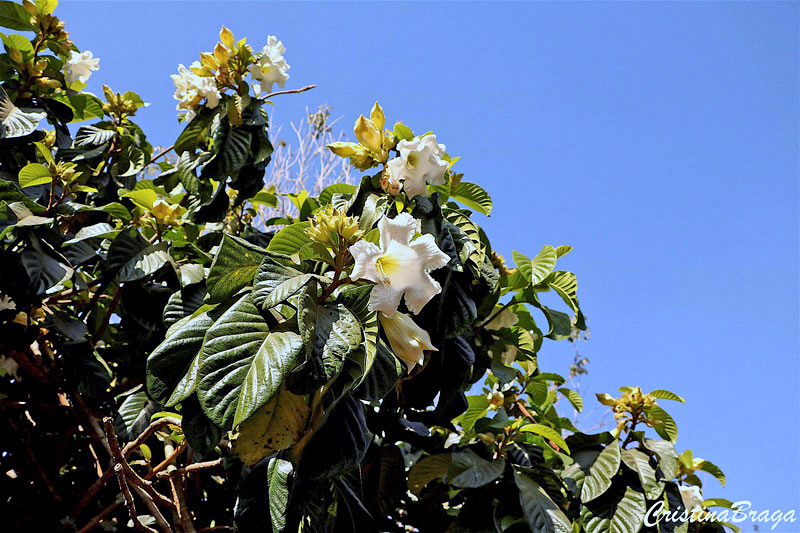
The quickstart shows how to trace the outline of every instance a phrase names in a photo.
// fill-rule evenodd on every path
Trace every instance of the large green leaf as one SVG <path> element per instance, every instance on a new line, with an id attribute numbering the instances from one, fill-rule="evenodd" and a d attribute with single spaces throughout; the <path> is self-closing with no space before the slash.
<path id="1" fill-rule="evenodd" d="M 259 308 L 265 308 L 265 303 L 272 293 L 275 288 L 288 281 L 303 275 L 303 273 L 296 269 L 294 264 L 288 256 L 269 251 L 267 251 L 253 279 L 253 300 Z"/>
<path id="2" fill-rule="evenodd" d="M 579 309 L 579 305 L 577 295 L 577 279 L 574 273 L 566 271 L 553 271 L 544 280 L 547 285 L 552 288 L 573 311 L 577 313 Z"/>
<path id="3" fill-rule="evenodd" d="M 30 163 L 21 169 L 19 173 L 19 184 L 22 188 L 44 184 L 52 182 L 52 177 L 48 168 L 41 164 L 37 163 Z"/>
<path id="4" fill-rule="evenodd" d="M 314 350 L 316 355 L 321 358 L 327 379 L 331 379 L 340 372 L 346 357 L 360 347 L 362 340 L 361 327 L 358 320 L 352 312 L 343 304 L 327 303 L 318 308 L 318 320 L 315 332 Z"/>
<path id="5" fill-rule="evenodd" d="M 573 390 L 566 388 L 559 388 L 557 391 L 564 395 L 567 399 L 578 412 L 582 411 L 583 405 L 583 401 L 579 393 Z"/>
<path id="6" fill-rule="evenodd" d="M 307 221 L 303 221 L 287 226 L 274 235 L 267 246 L 267 250 L 288 256 L 292 256 L 298 253 L 302 247 L 311 241 L 304 231 L 311 223 Z"/>
<path id="7" fill-rule="evenodd" d="M 226 176 L 232 176 L 245 165 L 249 153 L 252 136 L 250 132 L 243 128 L 230 125 L 227 120 L 222 120 L 219 126 L 213 134 L 213 149 L 217 154 L 209 164 L 213 163 L 217 170 L 217 179 Z"/>
<path id="8" fill-rule="evenodd" d="M 266 298 L 261 305 L 263 309 L 268 309 L 274 307 L 287 300 L 302 289 L 308 282 L 317 276 L 314 274 L 299 274 L 298 276 L 292 277 L 276 285 Z"/>
<path id="9" fill-rule="evenodd" d="M 108 266 L 111 271 L 116 271 L 116 280 L 121 282 L 138 280 L 156 272 L 169 261 L 166 242 L 151 244 L 138 233 L 123 232 L 118 235 L 110 245 L 107 260 Z"/>
<path id="10" fill-rule="evenodd" d="M 519 271 L 531 285 L 536 285 L 545 279 L 553 269 L 555 265 L 557 257 L 555 249 L 549 245 L 545 245 L 539 253 L 532 259 L 518 252 L 514 251 L 512 253 L 514 261 Z"/>
<path id="11" fill-rule="evenodd" d="M 502 474 L 505 467 L 505 461 L 502 457 L 491 461 L 484 459 L 477 455 L 474 451 L 469 449 L 458 452 L 452 454 L 452 462 L 450 472 L 448 475 L 449 483 L 454 486 L 460 488 L 475 488 L 483 486 L 495 480 Z"/>
<path id="12" fill-rule="evenodd" d="M 30 23 L 31 16 L 19 3 L 4 0 L 0 2 L 0 26 L 20 31 L 34 31 Z"/>
<path id="13" fill-rule="evenodd" d="M 678 433 L 678 429 L 676 424 L 672 417 L 663 409 L 656 405 L 646 411 L 646 415 L 660 423 L 654 426 L 655 431 L 663 438 L 668 440 L 674 444 L 677 442 Z"/>
<path id="14" fill-rule="evenodd" d="M 299 335 L 289 332 L 270 332 L 268 324 L 253 302 L 251 293 L 242 297 L 223 314 L 206 333 L 200 358 L 200 366 L 196 390 L 203 410 L 214 423 L 226 429 L 244 420 L 274 395 L 287 372 L 291 369 L 302 346 Z"/>
<path id="15" fill-rule="evenodd" d="M 723 487 L 725 486 L 726 478 L 724 474 L 720 468 L 716 465 L 710 461 L 704 459 L 699 463 L 698 469 L 710 474 L 714 477 L 720 482 Z"/>
<path id="16" fill-rule="evenodd" d="M 685 403 L 684 399 L 678 395 L 668 390 L 659 389 L 651 391 L 648 395 L 658 399 L 666 399 L 680 402 Z"/>
<path id="17" fill-rule="evenodd" d="M 519 429 L 520 431 L 533 433 L 551 441 L 557 445 L 561 449 L 569 453 L 569 449 L 567 444 L 560 433 L 560 432 L 548 426 L 541 424 L 528 424 Z"/>
<path id="18" fill-rule="evenodd" d="M 474 396 L 467 396 L 468 406 L 467 410 L 456 418 L 454 421 L 459 423 L 465 431 L 471 430 L 479 419 L 484 417 L 487 413 L 489 404 L 488 399 L 483 395 L 476 395 Z"/>
<path id="19" fill-rule="evenodd" d="M 654 469 L 650 466 L 649 457 L 640 451 L 623 449 L 621 452 L 621 460 L 638 475 L 647 500 L 655 500 L 660 496 L 664 489 L 664 485 L 656 479 L 656 474 Z"/>
<path id="20" fill-rule="evenodd" d="M 614 441 L 599 454 L 594 462 L 589 468 L 585 478 L 581 492 L 581 501 L 588 502 L 602 495 L 611 485 L 612 479 L 619 469 L 621 462 L 621 458 L 620 449 L 618 441 Z"/>
<path id="21" fill-rule="evenodd" d="M 389 392 L 393 390 L 399 379 L 405 371 L 405 367 L 384 342 L 379 340 L 377 344 L 376 354 L 373 365 L 356 391 L 356 396 L 370 402 L 382 400 Z"/>
<path id="22" fill-rule="evenodd" d="M 87 93 L 67 94 L 62 92 L 52 95 L 51 99 L 59 102 L 72 109 L 73 115 L 71 122 L 79 122 L 96 118 L 102 119 L 104 115 L 102 108 L 102 102 L 95 96 Z M 77 146 L 81 144 L 76 142 Z"/>
<path id="23" fill-rule="evenodd" d="M 631 487 L 619 486 L 599 499 L 585 504 L 581 512 L 581 520 L 587 533 L 636 533 L 641 529 L 646 511 L 646 504 L 645 495 Z"/>
<path id="24" fill-rule="evenodd" d="M 372 367 L 376 356 L 378 337 L 378 321 L 377 312 L 369 310 L 368 306 L 371 289 L 370 284 L 350 290 L 343 290 L 336 299 L 353 314 L 358 321 L 363 337 L 363 358 L 358 358 L 354 361 L 359 365 L 361 372 L 360 377 L 356 379 L 353 385 L 355 387 L 361 383 Z"/>
<path id="25" fill-rule="evenodd" d="M 199 368 L 199 352 L 192 361 L 186 373 L 176 385 L 166 404 L 167 407 L 171 407 L 181 403 L 194 393 L 196 385 Z"/>
<path id="26" fill-rule="evenodd" d="M 412 467 L 408 473 L 407 482 L 409 490 L 418 495 L 425 486 L 433 480 L 440 479 L 446 476 L 450 470 L 452 462 L 452 455 L 449 453 L 443 453 L 424 457 L 420 460 Z"/>
<path id="27" fill-rule="evenodd" d="M 289 499 L 289 477 L 294 468 L 291 462 L 277 457 L 270 459 L 268 467 L 268 497 L 270 512 L 270 517 L 274 533 L 282 532 L 286 524 L 286 515 Z"/>
<path id="28" fill-rule="evenodd" d="M 263 249 L 240 238 L 225 234 L 209 271 L 207 282 L 207 290 L 211 301 L 218 302 L 229 298 L 246 286 L 253 284 L 253 279 L 266 253 Z"/>
<path id="29" fill-rule="evenodd" d="M 514 478 L 519 491 L 519 498 L 526 521 L 532 533 L 569 533 L 573 530 L 570 521 L 559 507 L 548 495 L 541 485 L 524 473 L 515 471 Z"/>
<path id="30" fill-rule="evenodd" d="M 659 460 L 659 467 L 665 480 L 671 480 L 676 477 L 678 470 L 678 456 L 672 443 L 668 441 L 662 441 L 649 439 L 645 439 L 643 443 L 647 449 L 655 453 Z"/>
<path id="31" fill-rule="evenodd" d="M 492 201 L 488 193 L 482 188 L 476 184 L 462 181 L 458 185 L 454 190 L 451 190 L 450 196 L 454 199 L 486 215 L 490 214 L 493 206 Z"/>
<path id="32" fill-rule="evenodd" d="M 233 422 L 234 426 L 238 425 L 249 417 L 261 406 L 269 401 L 282 384 L 285 376 L 297 362 L 297 357 L 303 345 L 299 335 L 292 332 L 271 332 L 261 346 L 250 364 L 241 389 Z"/>
<path id="33" fill-rule="evenodd" d="M 176 386 L 186 374 L 195 358 L 201 350 L 203 339 L 207 331 L 215 321 L 209 313 L 202 313 L 170 330 L 165 339 L 149 356 L 147 360 L 147 388 L 151 397 L 160 403 L 167 404 Z"/>
<path id="34" fill-rule="evenodd" d="M 0 178 L 0 202 L 4 201 L 8 204 L 15 202 L 20 202 L 35 215 L 40 215 L 44 212 L 46 208 L 32 201 L 14 182 L 5 180 Z"/>
<path id="35" fill-rule="evenodd" d="M 119 232 L 112 226 L 105 222 L 102 222 L 87 226 L 82 227 L 73 238 L 66 241 L 61 246 L 65 246 L 77 243 L 90 238 L 103 238 L 116 235 Z"/>

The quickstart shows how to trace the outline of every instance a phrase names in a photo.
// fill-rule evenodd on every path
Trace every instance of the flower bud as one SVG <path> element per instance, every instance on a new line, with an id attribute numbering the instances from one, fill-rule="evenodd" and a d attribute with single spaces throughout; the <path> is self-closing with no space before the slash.
<path id="1" fill-rule="evenodd" d="M 504 406 L 504 396 L 502 392 L 498 391 L 493 391 L 486 396 L 490 406 L 494 409 L 498 409 Z"/>
<path id="2" fill-rule="evenodd" d="M 376 101 L 371 110 L 370 115 L 370 119 L 374 124 L 376 128 L 379 132 L 383 130 L 385 125 L 385 116 L 383 111 L 381 107 L 377 101 Z"/>
<path id="3" fill-rule="evenodd" d="M 328 144 L 327 147 L 331 152 L 338 156 L 343 157 L 351 157 L 357 154 L 359 145 L 355 143 L 345 142 L 333 142 L 335 143 Z"/>
<path id="4" fill-rule="evenodd" d="M 234 37 L 232 32 L 227 28 L 223 25 L 219 35 L 221 43 L 230 49 L 234 49 Z"/>
<path id="5" fill-rule="evenodd" d="M 229 61 L 230 56 L 228 51 L 221 43 L 217 43 L 214 49 L 213 55 L 215 60 L 218 65 L 222 66 L 226 65 Z"/>
<path id="6" fill-rule="evenodd" d="M 361 145 L 373 152 L 379 153 L 381 151 L 382 141 L 380 132 L 372 121 L 366 119 L 362 114 L 356 122 L 354 130 L 356 136 Z"/>
<path id="7" fill-rule="evenodd" d="M 438 351 L 431 343 L 429 334 L 418 326 L 409 315 L 399 312 L 395 313 L 393 317 L 389 318 L 379 311 L 379 318 L 394 354 L 408 365 L 409 373 L 418 364 L 424 364 L 424 350 Z"/>

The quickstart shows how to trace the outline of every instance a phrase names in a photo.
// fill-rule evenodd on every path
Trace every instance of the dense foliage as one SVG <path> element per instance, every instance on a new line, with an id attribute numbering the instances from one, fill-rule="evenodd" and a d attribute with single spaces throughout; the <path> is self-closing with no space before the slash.
<path id="1" fill-rule="evenodd" d="M 0 4 L 5 53 L 0 56 L 0 355 L 0 411 L 7 428 L 0 437 L 4 521 L 19 531 L 213 531 L 514 531 L 606 533 L 722 531 L 722 522 L 708 509 L 730 506 L 728 501 L 701 499 L 699 470 L 725 481 L 714 463 L 675 450 L 678 429 L 662 403 L 683 400 L 670 391 L 622 387 L 620 396 L 597 396 L 615 414 L 615 430 L 585 434 L 566 413 L 583 410 L 582 396 L 566 386 L 584 368 L 574 363 L 566 377 L 538 367 L 537 354 L 550 341 L 575 342 L 586 328 L 574 273 L 560 269 L 572 247 L 544 245 L 536 254 L 513 253 L 513 269 L 495 251 L 477 219 L 493 210 L 489 193 L 453 170 L 455 162 L 432 133 L 420 135 L 399 121 L 389 130 L 379 104 L 355 123 L 356 143 L 334 143 L 329 148 L 365 173 L 357 186 L 333 182 L 318 194 L 264 188 L 264 175 L 272 152 L 265 106 L 288 77 L 283 45 L 272 36 L 259 53 L 223 27 L 217 47 L 174 77 L 185 126 L 172 147 L 157 154 L 134 119 L 146 105 L 137 94 L 104 88 L 103 99 L 82 90 L 99 61 L 89 52 L 80 53 L 53 12 L 56 0 Z M 279 197 L 290 198 L 295 210 L 258 224 L 259 208 L 279 206 Z M 559 310 L 543 304 L 540 295 L 551 290 L 564 302 Z M 655 504 L 666 514 L 659 523 L 647 513 Z"/>

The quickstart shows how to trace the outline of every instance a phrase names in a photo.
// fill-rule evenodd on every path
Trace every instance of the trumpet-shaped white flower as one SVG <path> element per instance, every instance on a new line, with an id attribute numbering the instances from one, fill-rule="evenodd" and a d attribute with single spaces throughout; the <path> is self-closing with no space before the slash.
<path id="1" fill-rule="evenodd" d="M 409 315 L 402 313 L 395 313 L 392 319 L 380 312 L 379 317 L 394 354 L 408 365 L 409 373 L 417 364 L 422 365 L 424 361 L 424 350 L 438 351 L 431 343 L 430 335 L 417 325 Z"/>
<path id="2" fill-rule="evenodd" d="M 416 315 L 428 301 L 441 291 L 440 285 L 425 270 L 444 267 L 451 259 L 438 248 L 432 235 L 426 234 L 411 242 L 416 228 L 416 220 L 407 213 L 402 213 L 393 219 L 384 216 L 379 222 L 380 238 L 380 247 L 367 241 L 359 241 L 350 247 L 350 251 L 356 263 L 351 274 L 352 279 L 366 279 L 375 283 L 370 296 L 369 309 L 382 311 L 390 319 L 394 314 L 404 294 L 407 308 Z"/>
<path id="3" fill-rule="evenodd" d="M 182 110 L 187 110 L 186 120 L 189 121 L 196 115 L 195 108 L 205 97 L 206 101 L 206 107 L 213 109 L 219 104 L 220 98 L 220 94 L 215 82 L 214 78 L 210 77 L 199 76 L 181 64 L 179 67 L 179 73 L 171 75 L 176 89 L 173 97 L 179 102 L 175 109 Z M 200 62 L 194 62 L 190 67 L 201 67 Z"/>
<path id="4" fill-rule="evenodd" d="M 691 511 L 697 508 L 702 508 L 703 498 L 698 486 L 693 485 L 691 486 L 681 486 L 679 487 L 682 500 L 687 511 Z"/>
<path id="5" fill-rule="evenodd" d="M 99 58 L 94 58 L 91 51 L 86 51 L 82 52 L 70 51 L 70 57 L 64 65 L 64 75 L 67 85 L 72 85 L 75 81 L 79 81 L 85 84 L 91 75 L 91 71 L 99 69 Z"/>
<path id="6" fill-rule="evenodd" d="M 432 134 L 421 137 L 416 137 L 410 141 L 404 140 L 399 142 L 396 147 L 401 156 L 390 160 L 387 164 L 388 184 L 394 188 L 399 187 L 401 183 L 409 198 L 419 195 L 427 195 L 426 184 L 440 185 L 445 183 L 444 176 L 449 164 L 440 158 L 445 154 L 446 146 L 436 142 L 436 136 Z"/>
<path id="7" fill-rule="evenodd" d="M 257 58 L 257 63 L 250 66 L 250 72 L 253 78 L 258 81 L 253 87 L 256 98 L 262 93 L 268 93 L 272 91 L 273 84 L 277 83 L 282 89 L 289 77 L 287 71 L 291 68 L 284 58 L 285 48 L 281 41 L 277 40 L 276 36 L 268 36 L 267 44 Z"/>

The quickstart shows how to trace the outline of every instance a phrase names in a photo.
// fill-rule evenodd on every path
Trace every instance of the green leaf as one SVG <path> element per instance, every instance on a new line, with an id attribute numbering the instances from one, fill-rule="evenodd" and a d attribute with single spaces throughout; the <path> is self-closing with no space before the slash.
<path id="1" fill-rule="evenodd" d="M 724 488 L 726 482 L 726 478 L 724 474 L 720 468 L 711 462 L 707 460 L 703 459 L 698 468 L 703 471 L 710 474 L 718 480 Z"/>
<path id="2" fill-rule="evenodd" d="M 621 459 L 630 469 L 637 473 L 646 497 L 649 500 L 655 500 L 660 496 L 664 489 L 664 485 L 656 479 L 656 474 L 654 469 L 650 465 L 650 458 L 641 451 L 625 449 L 621 451 Z"/>
<path id="3" fill-rule="evenodd" d="M 733 509 L 733 502 L 729 500 L 721 498 L 708 498 L 703 500 L 703 507 L 725 507 L 723 508 Z"/>
<path id="4" fill-rule="evenodd" d="M 631 487 L 621 487 L 616 491 L 610 491 L 605 497 L 585 505 L 581 512 L 581 517 L 586 533 L 637 533 L 641 528 L 646 511 L 646 500 L 644 495 Z"/>
<path id="5" fill-rule="evenodd" d="M 158 195 L 154 189 L 148 188 L 141 188 L 122 194 L 121 197 L 126 198 L 130 198 L 135 204 L 149 212 L 152 211 L 154 203 L 158 200 Z"/>
<path id="6" fill-rule="evenodd" d="M 58 5 L 58 0 L 36 0 L 35 4 L 39 13 L 43 14 L 48 15 L 52 14 Z"/>
<path id="7" fill-rule="evenodd" d="M 201 137 L 205 133 L 215 115 L 216 112 L 202 105 L 198 113 L 186 126 L 179 136 L 175 143 L 175 152 L 179 155 L 187 151 L 193 152 L 196 148 Z"/>
<path id="8" fill-rule="evenodd" d="M 52 176 L 48 168 L 41 164 L 37 163 L 30 163 L 21 169 L 19 173 L 19 184 L 22 188 L 49 183 L 52 182 Z"/>
<path id="9" fill-rule="evenodd" d="M 100 128 L 94 125 L 88 125 L 80 128 L 76 134 L 75 139 L 75 144 L 78 146 L 100 146 L 112 140 L 117 133 L 116 130 Z"/>
<path id="10" fill-rule="evenodd" d="M 67 106 L 72 110 L 73 114 L 72 122 L 80 122 L 96 118 L 101 119 L 105 116 L 102 109 L 102 103 L 96 96 L 87 93 L 67 94 L 62 92 L 52 95 L 50 98 L 59 102 Z"/>
<path id="11" fill-rule="evenodd" d="M 553 269 L 555 265 L 557 257 L 555 249 L 549 245 L 545 245 L 542 249 L 530 262 L 530 267 L 518 265 L 532 285 L 536 285 L 545 279 Z M 526 274 L 530 268 L 530 275 Z"/>
<path id="12" fill-rule="evenodd" d="M 319 306 L 317 290 L 317 284 L 315 280 L 312 280 L 303 287 L 298 299 L 297 308 L 297 319 L 299 331 L 303 344 L 308 347 L 313 345 L 309 344 L 315 339 L 317 323 L 318 323 Z"/>
<path id="13" fill-rule="evenodd" d="M 482 188 L 476 184 L 462 181 L 458 185 L 450 194 L 451 198 L 464 204 L 473 209 L 486 215 L 490 214 L 493 206 L 492 201 L 488 193 Z"/>
<path id="14" fill-rule="evenodd" d="M 645 412 L 647 416 L 661 423 L 654 426 L 655 431 L 663 438 L 668 440 L 674 444 L 677 442 L 678 432 L 677 426 L 672 417 L 664 410 L 660 406 L 655 405 Z"/>
<path id="15" fill-rule="evenodd" d="M 678 401 L 682 403 L 686 403 L 684 399 L 676 394 L 667 390 L 658 389 L 660 390 L 655 390 L 647 394 L 658 399 L 664 399 Z"/>
<path id="16" fill-rule="evenodd" d="M 357 191 L 357 187 L 353 185 L 342 183 L 334 183 L 324 188 L 320 193 L 318 199 L 321 206 L 332 203 L 333 194 L 353 194 Z"/>
<path id="17" fill-rule="evenodd" d="M 567 453 L 570 453 L 569 447 L 563 438 L 560 432 L 548 426 L 540 424 L 528 424 L 521 427 L 519 431 L 533 433 L 553 442 L 562 450 L 563 450 Z"/>
<path id="18" fill-rule="evenodd" d="M 356 317 L 363 335 L 363 359 L 356 360 L 362 374 L 353 382 L 353 387 L 358 386 L 369 372 L 374 362 L 376 356 L 378 339 L 378 317 L 377 312 L 369 310 L 369 300 L 372 287 L 368 285 L 340 292 L 337 299 L 343 305 Z"/>
<path id="19" fill-rule="evenodd" d="M 388 393 L 394 389 L 399 379 L 405 371 L 405 367 L 400 361 L 383 342 L 379 340 L 377 344 L 375 357 L 371 368 L 356 391 L 356 396 L 365 400 L 373 402 L 382 400 Z"/>
<path id="20" fill-rule="evenodd" d="M 150 413 L 145 413 L 147 420 L 140 420 L 149 402 L 146 392 L 142 389 L 132 394 L 126 396 L 119 408 L 118 413 L 121 419 L 127 434 L 130 435 L 135 425 L 139 425 L 143 422 L 145 424 L 149 423 Z"/>
<path id="21" fill-rule="evenodd" d="M 568 245 L 561 245 L 557 247 L 556 248 L 556 254 L 558 258 L 559 258 L 569 253 L 573 248 L 572 246 Z"/>
<path id="22" fill-rule="evenodd" d="M 303 231 L 310 225 L 310 221 L 304 221 L 287 226 L 274 235 L 267 246 L 267 250 L 288 256 L 292 256 L 298 253 L 303 246 L 312 241 Z"/>
<path id="23" fill-rule="evenodd" d="M 407 482 L 409 490 L 414 494 L 419 495 L 422 489 L 430 482 L 442 478 L 448 474 L 452 463 L 452 455 L 449 453 L 443 453 L 424 457 L 420 460 L 409 470 L 408 475 Z"/>
<path id="24" fill-rule="evenodd" d="M 162 404 L 167 404 L 176 386 L 187 372 L 201 349 L 204 337 L 209 328 L 213 325 L 214 319 L 207 313 L 202 313 L 181 323 L 177 323 L 176 327 L 169 330 L 165 339 L 147 358 L 147 370 L 146 375 L 147 389 L 152 398 Z"/>
<path id="25" fill-rule="evenodd" d="M 393 131 L 394 136 L 399 140 L 412 140 L 414 137 L 412 130 L 401 122 L 397 121 L 394 126 Z"/>
<path id="26" fill-rule="evenodd" d="M 18 3 L 4 0 L 0 2 L 0 26 L 19 31 L 32 31 L 34 30 L 30 23 L 31 15 Z"/>
<path id="27" fill-rule="evenodd" d="M 234 427 L 250 417 L 260 407 L 269 401 L 282 384 L 286 374 L 297 364 L 297 357 L 303 346 L 300 336 L 292 332 L 273 332 L 267 337 L 250 363 L 239 397 L 233 423 Z"/>
<path id="28" fill-rule="evenodd" d="M 196 385 L 199 368 L 199 354 L 194 357 L 191 363 L 188 370 L 175 387 L 166 404 L 167 407 L 171 407 L 181 403 L 195 392 Z"/>
<path id="29" fill-rule="evenodd" d="M 34 54 L 34 49 L 30 40 L 25 36 L 14 34 L 7 35 L 0 33 L 0 38 L 4 44 L 7 50 L 14 49 L 18 50 L 21 54 L 24 62 L 32 61 Z"/>
<path id="30" fill-rule="evenodd" d="M 253 299 L 257 306 L 261 308 L 265 308 L 265 302 L 269 299 L 276 287 L 280 286 L 285 282 L 303 275 L 303 273 L 294 268 L 294 264 L 288 256 L 283 255 L 267 251 L 263 259 L 257 269 L 253 282 Z"/>
<path id="31" fill-rule="evenodd" d="M 286 523 L 286 516 L 290 494 L 288 483 L 290 474 L 293 472 L 293 466 L 291 462 L 277 457 L 270 459 L 268 467 L 268 499 L 273 532 L 280 532 L 284 530 Z"/>
<path id="32" fill-rule="evenodd" d="M 554 271 L 544 280 L 545 284 L 552 288 L 576 314 L 579 310 L 579 305 L 577 297 L 577 279 L 574 273 L 566 271 Z"/>
<path id="33" fill-rule="evenodd" d="M 567 399 L 578 412 L 582 411 L 583 406 L 583 402 L 580 394 L 573 390 L 566 388 L 559 388 L 557 391 L 564 395 Z"/>
<path id="34" fill-rule="evenodd" d="M 362 338 L 361 328 L 358 320 L 352 312 L 343 304 L 335 303 L 327 303 L 319 307 L 314 348 L 315 352 L 322 360 L 326 377 L 330 380 L 339 373 L 343 365 L 345 358 L 361 346 Z"/>
<path id="35" fill-rule="evenodd" d="M 116 235 L 120 231 L 115 229 L 109 223 L 102 222 L 88 226 L 82 227 L 73 238 L 64 242 L 62 246 L 65 246 L 73 244 L 92 238 L 103 238 Z"/>
<path id="36" fill-rule="evenodd" d="M 642 444 L 649 450 L 655 453 L 659 460 L 659 467 L 665 480 L 671 480 L 676 477 L 678 470 L 678 456 L 674 448 L 673 444 L 668 441 L 662 441 L 649 439 L 645 439 Z"/>
<path id="37" fill-rule="evenodd" d="M 532 533 L 571 533 L 573 529 L 569 520 L 560 508 L 550 497 L 541 485 L 526 475 L 515 470 L 514 476 L 515 482 L 519 490 L 519 497 L 524 516 Z"/>
<path id="38" fill-rule="evenodd" d="M 268 309 L 274 307 L 287 300 L 302 289 L 308 282 L 317 276 L 314 274 L 302 274 L 288 279 L 275 286 L 273 290 L 269 294 L 261 305 L 263 309 Z"/>
<path id="39" fill-rule="evenodd" d="M 467 410 L 456 418 L 454 421 L 460 424 L 465 431 L 470 431 L 478 420 L 487 415 L 489 404 L 488 399 L 482 395 L 477 395 L 475 396 L 467 396 L 468 406 Z"/>
<path id="40" fill-rule="evenodd" d="M 505 459 L 501 457 L 497 459 L 489 461 L 482 458 L 469 449 L 452 454 L 452 462 L 450 472 L 448 476 L 450 485 L 460 488 L 477 488 L 485 485 L 499 478 L 505 468 Z"/>
<path id="41" fill-rule="evenodd" d="M 16 202 L 20 202 L 35 215 L 40 215 L 45 211 L 45 207 L 41 206 L 30 199 L 14 182 L 5 180 L 0 177 L 0 202 L 5 202 L 9 204 Z"/>
<path id="42" fill-rule="evenodd" d="M 264 249 L 238 237 L 225 234 L 210 268 L 207 281 L 207 290 L 212 302 L 217 302 L 226 300 L 243 288 L 254 283 L 253 279 L 262 261 L 266 255 Z"/>
<path id="43" fill-rule="evenodd" d="M 116 280 L 122 282 L 139 280 L 154 273 L 164 266 L 169 261 L 170 257 L 167 250 L 168 245 L 165 241 L 161 243 L 150 245 L 136 254 L 120 268 L 116 276 Z"/>
<path id="44" fill-rule="evenodd" d="M 614 441 L 599 454 L 594 462 L 589 468 L 585 478 L 581 492 L 581 500 L 584 502 L 589 502 L 602 495 L 611 485 L 613 477 L 619 469 L 621 461 L 621 455 L 618 441 Z"/>
<path id="45" fill-rule="evenodd" d="M 271 190 L 262 190 L 256 193 L 249 201 L 254 204 L 258 204 L 263 205 L 267 207 L 276 208 L 278 207 L 278 199 L 275 193 L 274 188 Z"/>

